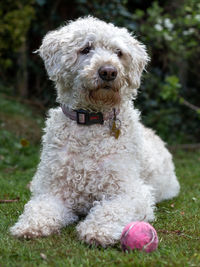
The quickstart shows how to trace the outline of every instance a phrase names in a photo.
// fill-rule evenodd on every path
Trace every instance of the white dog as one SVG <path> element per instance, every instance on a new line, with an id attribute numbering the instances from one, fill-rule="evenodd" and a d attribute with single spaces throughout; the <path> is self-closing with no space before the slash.
<path id="1" fill-rule="evenodd" d="M 140 85 L 141 75 L 148 60 L 147 54 L 144 46 L 133 37 L 126 29 L 116 27 L 92 17 L 78 19 L 57 30 L 50 32 L 44 37 L 42 45 L 38 51 L 43 60 L 50 79 L 54 81 L 57 91 L 60 107 L 50 110 L 46 125 L 40 163 L 31 184 L 32 198 L 25 206 L 24 213 L 20 216 L 19 221 L 11 228 L 11 232 L 14 236 L 28 238 L 47 236 L 60 230 L 64 226 L 76 222 L 81 214 L 87 215 L 77 226 L 77 231 L 80 239 L 90 244 L 99 244 L 103 246 L 113 244 L 120 239 L 123 227 L 129 222 L 139 220 L 152 221 L 154 217 L 154 211 L 155 203 L 176 196 L 179 191 L 179 184 L 176 178 L 171 156 L 161 139 L 151 130 L 146 128 L 141 124 L 139 113 L 133 106 L 133 100 Z"/>

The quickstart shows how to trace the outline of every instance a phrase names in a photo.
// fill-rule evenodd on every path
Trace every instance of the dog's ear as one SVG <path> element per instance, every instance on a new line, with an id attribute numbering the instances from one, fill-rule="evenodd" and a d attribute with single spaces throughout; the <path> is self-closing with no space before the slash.
<path id="1" fill-rule="evenodd" d="M 143 44 L 136 40 L 135 38 L 131 37 L 129 40 L 129 50 L 131 57 L 132 64 L 130 65 L 129 80 L 130 84 L 136 89 L 140 86 L 141 77 L 142 73 L 145 68 L 145 67 L 150 60 L 150 59 L 147 53 L 146 48 Z"/>
<path id="2" fill-rule="evenodd" d="M 43 39 L 42 44 L 38 50 L 35 52 L 38 52 L 41 57 L 44 61 L 45 67 L 49 76 L 50 80 L 54 81 L 58 81 L 62 79 L 63 75 L 66 75 L 67 69 L 71 67 L 71 65 L 73 65 L 76 60 L 76 54 L 74 50 L 73 52 L 73 45 L 71 45 L 72 41 L 71 42 L 72 37 L 69 31 L 67 26 L 66 26 L 57 30 L 47 33 L 45 37 Z"/>
<path id="3" fill-rule="evenodd" d="M 60 75 L 61 67 L 61 60 L 62 54 L 59 37 L 58 32 L 59 31 L 52 31 L 46 34 L 46 35 L 43 39 L 42 44 L 38 50 L 35 52 L 39 53 L 39 54 L 44 61 L 45 67 L 49 76 L 50 79 L 54 81 L 55 81 L 59 78 L 58 75 Z"/>

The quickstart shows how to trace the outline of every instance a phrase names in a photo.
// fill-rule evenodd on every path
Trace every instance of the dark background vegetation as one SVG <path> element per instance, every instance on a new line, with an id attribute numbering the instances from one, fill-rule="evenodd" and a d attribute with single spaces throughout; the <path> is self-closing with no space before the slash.
<path id="1" fill-rule="evenodd" d="M 144 77 L 136 105 L 142 111 L 142 119 L 146 125 L 154 128 L 162 138 L 170 143 L 196 143 L 200 141 L 200 96 L 199 92 L 200 84 L 199 74 L 200 64 L 200 2 L 196 0 L 164 0 L 160 1 L 124 0 L 95 1 L 85 0 L 20 0 L 16 1 L 10 0 L 0 1 L 0 95 L 9 98 L 17 98 L 33 105 L 44 111 L 55 103 L 55 92 L 52 84 L 48 79 L 41 59 L 32 52 L 40 46 L 43 36 L 50 30 L 54 29 L 69 20 L 90 14 L 106 21 L 110 21 L 118 26 L 125 27 L 134 32 L 138 39 L 146 44 L 151 60 Z"/>

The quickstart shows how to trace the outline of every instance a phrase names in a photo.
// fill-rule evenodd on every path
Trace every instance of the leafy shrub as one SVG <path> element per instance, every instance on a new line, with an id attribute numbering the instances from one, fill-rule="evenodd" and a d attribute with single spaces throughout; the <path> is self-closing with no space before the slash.
<path id="1" fill-rule="evenodd" d="M 141 98 L 139 104 L 145 107 L 144 113 L 147 124 L 156 128 L 165 140 L 172 142 L 191 142 L 198 139 L 200 135 L 200 131 L 198 126 L 199 122 L 199 108 L 194 106 L 200 104 L 200 98 L 198 94 L 199 83 L 198 74 L 200 65 L 199 54 L 200 56 L 199 40 L 200 18 L 200 3 L 197 1 L 186 0 L 181 2 L 177 1 L 168 1 L 162 7 L 157 1 L 153 1 L 152 5 L 146 10 L 136 10 L 132 16 L 137 23 L 138 27 L 138 34 L 143 42 L 147 45 L 152 61 L 148 69 L 149 72 L 143 84 L 143 89 L 145 93 Z M 195 104 L 184 106 L 188 101 Z M 148 105 L 152 100 L 150 99 L 154 99 L 153 105 Z M 156 117 L 160 120 L 158 124 Z M 193 106 L 193 111 L 189 110 Z"/>

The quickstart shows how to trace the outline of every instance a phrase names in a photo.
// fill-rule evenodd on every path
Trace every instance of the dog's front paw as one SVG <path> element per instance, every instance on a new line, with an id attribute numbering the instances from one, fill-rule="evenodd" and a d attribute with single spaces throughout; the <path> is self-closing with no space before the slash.
<path id="1" fill-rule="evenodd" d="M 10 233 L 15 237 L 19 238 L 30 239 L 37 238 L 43 236 L 47 236 L 53 233 L 57 233 L 60 231 L 57 229 L 50 229 L 52 228 L 45 226 L 47 227 L 37 227 L 26 224 L 22 224 L 19 222 L 14 225 L 14 226 L 10 228 Z"/>
<path id="2" fill-rule="evenodd" d="M 41 236 L 41 232 L 40 234 L 39 232 L 34 230 L 34 229 L 28 227 L 22 228 L 16 225 L 14 225 L 14 226 L 10 228 L 10 232 L 14 237 L 21 238 L 30 239 L 35 238 Z"/>
<path id="3" fill-rule="evenodd" d="M 113 245 L 119 238 L 119 236 L 116 236 L 109 227 L 108 225 L 108 227 L 93 223 L 89 223 L 85 221 L 83 221 L 77 226 L 77 230 L 80 240 L 82 240 L 91 245 L 106 247 L 110 245 Z"/>

